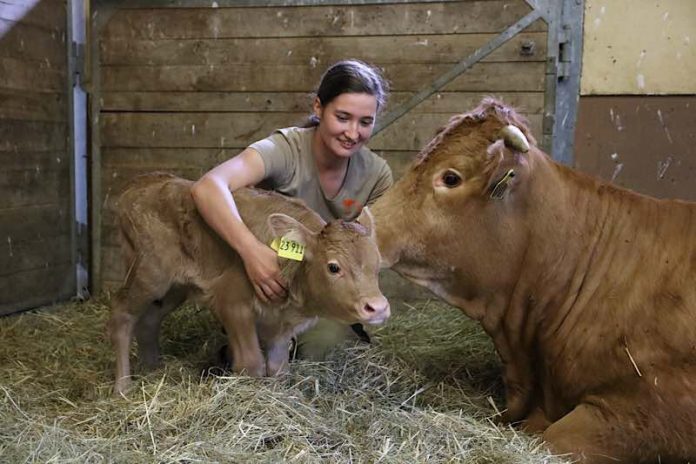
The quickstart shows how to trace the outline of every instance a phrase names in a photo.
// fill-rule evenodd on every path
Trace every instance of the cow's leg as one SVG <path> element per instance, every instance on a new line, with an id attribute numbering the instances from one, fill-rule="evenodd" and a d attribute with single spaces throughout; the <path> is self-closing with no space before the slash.
<path id="1" fill-rule="evenodd" d="M 163 298 L 152 303 L 148 307 L 137 320 L 135 327 L 135 334 L 138 345 L 139 355 L 140 360 L 147 369 L 152 369 L 158 366 L 160 358 L 159 335 L 162 319 L 168 314 L 174 310 L 184 302 L 186 298 L 186 292 L 184 288 L 180 287 L 172 287 Z"/>
<path id="2" fill-rule="evenodd" d="M 523 421 L 522 426 L 522 430 L 528 433 L 534 433 L 532 434 L 542 433 L 552 424 L 541 407 L 537 406 L 531 412 L 527 418 Z"/>
<path id="3" fill-rule="evenodd" d="M 627 462 L 624 457 L 616 455 L 616 443 L 612 443 L 610 432 L 615 425 L 609 424 L 602 413 L 597 407 L 586 404 L 580 404 L 575 409 L 547 428 L 542 436 L 554 453 L 561 454 L 571 453 L 585 464 L 595 464 Z"/>

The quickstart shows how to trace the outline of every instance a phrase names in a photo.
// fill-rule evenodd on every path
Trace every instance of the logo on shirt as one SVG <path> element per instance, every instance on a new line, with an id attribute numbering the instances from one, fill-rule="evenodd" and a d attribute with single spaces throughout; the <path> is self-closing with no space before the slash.
<path id="1" fill-rule="evenodd" d="M 343 217 L 348 220 L 352 219 L 358 216 L 364 206 L 358 201 L 354 199 L 350 198 L 345 198 L 342 203 L 343 209 Z"/>

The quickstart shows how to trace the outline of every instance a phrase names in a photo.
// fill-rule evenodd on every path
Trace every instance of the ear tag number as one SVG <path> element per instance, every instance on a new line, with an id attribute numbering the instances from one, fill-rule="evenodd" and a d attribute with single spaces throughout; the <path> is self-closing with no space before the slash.
<path id="1" fill-rule="evenodd" d="M 276 251 L 278 256 L 280 257 L 297 261 L 302 261 L 304 256 L 305 246 L 298 242 L 281 237 L 283 238 L 275 238 L 271 244 L 271 248 Z"/>
<path id="2" fill-rule="evenodd" d="M 514 169 L 509 169 L 503 177 L 496 184 L 493 188 L 490 195 L 491 199 L 502 199 L 509 185 L 509 182 L 515 175 Z"/>

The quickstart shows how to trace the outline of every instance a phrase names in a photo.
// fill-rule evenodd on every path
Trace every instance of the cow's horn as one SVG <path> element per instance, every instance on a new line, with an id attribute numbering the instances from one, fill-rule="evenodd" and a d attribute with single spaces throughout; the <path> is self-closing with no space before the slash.
<path id="1" fill-rule="evenodd" d="M 507 146 L 521 152 L 527 152 L 529 149 L 529 144 L 527 139 L 521 130 L 517 126 L 513 125 L 507 125 L 501 129 L 501 134 L 504 140 L 506 146 Z"/>

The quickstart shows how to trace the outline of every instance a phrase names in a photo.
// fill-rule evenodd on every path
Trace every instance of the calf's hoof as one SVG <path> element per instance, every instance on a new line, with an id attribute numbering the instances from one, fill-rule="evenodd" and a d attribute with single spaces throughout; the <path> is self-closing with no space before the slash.
<path id="1" fill-rule="evenodd" d="M 130 377 L 123 377 L 116 380 L 113 391 L 113 397 L 121 397 L 126 395 L 132 384 Z"/>

